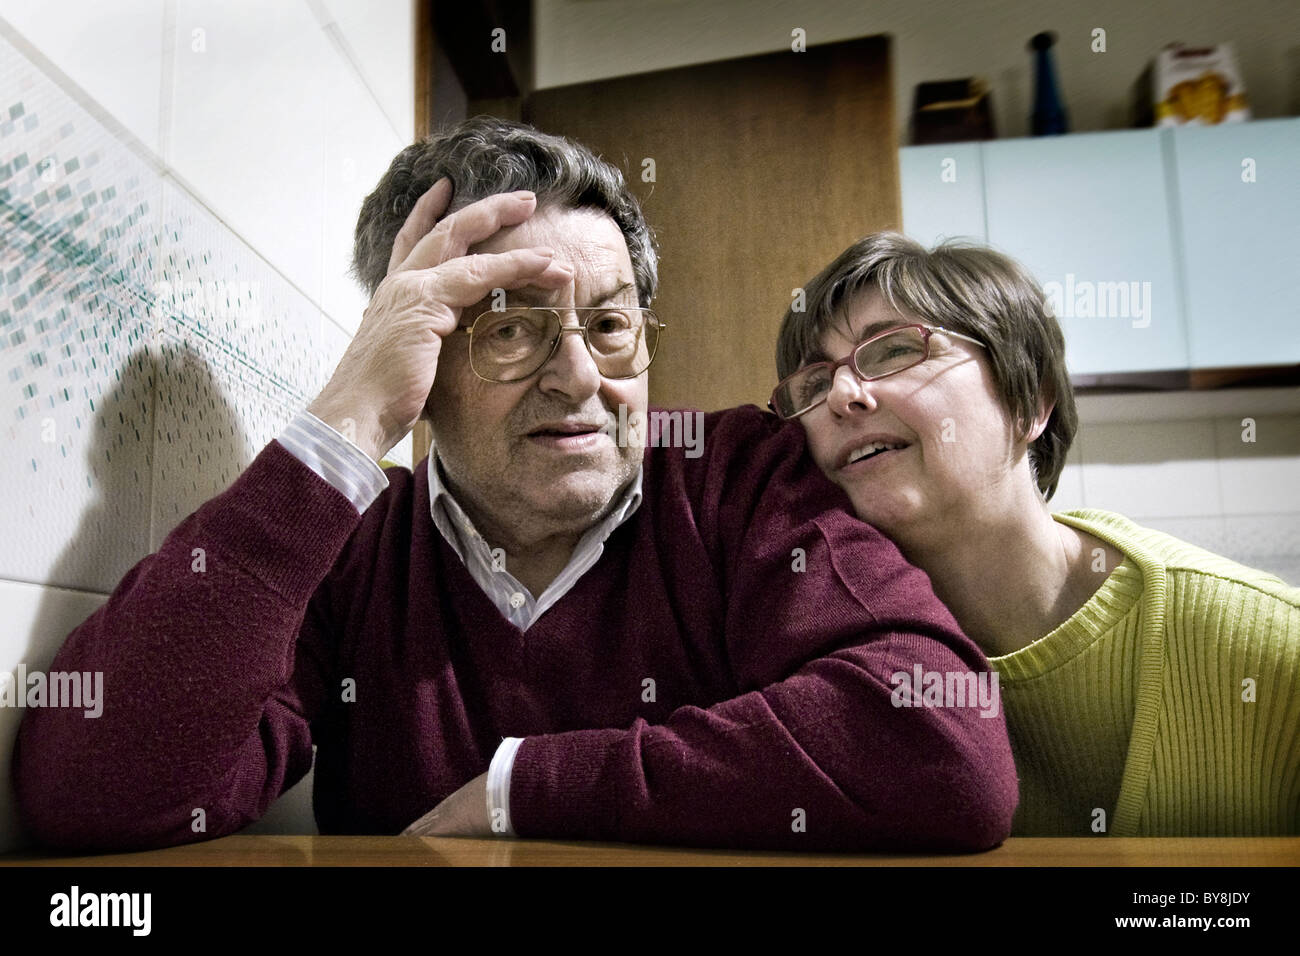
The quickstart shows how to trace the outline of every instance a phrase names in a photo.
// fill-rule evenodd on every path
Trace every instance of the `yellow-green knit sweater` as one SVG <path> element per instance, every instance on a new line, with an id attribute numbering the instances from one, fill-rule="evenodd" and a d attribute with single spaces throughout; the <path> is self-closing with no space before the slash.
<path id="1" fill-rule="evenodd" d="M 1020 779 L 1020 805 L 1012 828 L 1016 835 L 1247 835 L 1300 833 L 1300 589 L 1104 510 L 1082 510 L 1053 515 L 1056 520 L 1110 543 L 1126 556 L 1091 599 L 1060 627 L 1020 651 L 990 660 L 1000 675 L 1001 693 Z"/>

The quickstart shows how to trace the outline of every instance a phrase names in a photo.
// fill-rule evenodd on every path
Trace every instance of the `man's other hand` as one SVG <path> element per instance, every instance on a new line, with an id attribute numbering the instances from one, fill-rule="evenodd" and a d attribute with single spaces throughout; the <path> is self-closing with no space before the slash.
<path id="1" fill-rule="evenodd" d="M 493 835 L 487 804 L 487 773 L 473 779 L 442 801 L 438 806 L 406 828 L 401 835 L 432 836 L 471 836 L 484 837 Z"/>

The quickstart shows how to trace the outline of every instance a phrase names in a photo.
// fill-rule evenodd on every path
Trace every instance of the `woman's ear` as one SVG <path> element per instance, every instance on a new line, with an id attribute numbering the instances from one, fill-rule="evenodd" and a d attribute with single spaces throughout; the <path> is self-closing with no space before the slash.
<path id="1" fill-rule="evenodd" d="M 1032 444 L 1045 431 L 1055 406 L 1055 397 L 1045 385 L 1040 392 L 1036 414 L 1025 433 L 1025 441 L 1027 445 Z"/>

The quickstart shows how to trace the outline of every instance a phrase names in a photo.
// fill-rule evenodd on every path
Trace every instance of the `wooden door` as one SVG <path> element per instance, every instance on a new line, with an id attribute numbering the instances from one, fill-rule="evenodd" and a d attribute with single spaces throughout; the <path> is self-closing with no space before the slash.
<path id="1" fill-rule="evenodd" d="M 774 343 L 780 320 L 798 288 L 852 242 L 871 231 L 901 227 L 897 140 L 893 121 L 889 37 L 876 37 L 537 91 L 526 101 L 525 118 L 543 130 L 574 137 L 622 168 L 656 232 L 661 250 L 660 290 L 653 305 L 668 328 L 649 377 L 652 404 L 715 409 L 751 402 L 763 406 L 775 382 Z"/>

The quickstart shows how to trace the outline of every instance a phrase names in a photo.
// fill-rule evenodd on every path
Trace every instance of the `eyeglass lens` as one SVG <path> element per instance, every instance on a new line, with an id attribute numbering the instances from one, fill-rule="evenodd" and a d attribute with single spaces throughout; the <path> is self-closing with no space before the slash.
<path id="1" fill-rule="evenodd" d="M 927 354 L 926 336 L 920 328 L 903 328 L 864 343 L 854 353 L 856 370 L 861 377 L 868 380 L 890 375 L 922 362 Z M 827 397 L 833 385 L 835 370 L 825 365 L 815 365 L 787 380 L 778 391 L 775 403 L 779 412 L 786 417 L 796 415 L 818 404 Z"/>
<path id="2" fill-rule="evenodd" d="M 484 314 L 474 323 L 470 346 L 472 367 L 482 376 L 497 381 L 518 380 L 530 376 L 545 364 L 562 329 L 560 314 L 550 309 L 520 308 Z M 602 376 L 614 378 L 634 377 L 649 366 L 657 340 L 658 324 L 651 312 L 638 309 L 593 309 L 576 311 L 585 321 L 587 346 Z"/>

